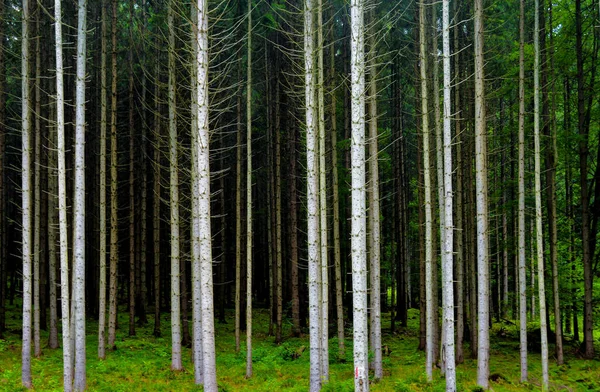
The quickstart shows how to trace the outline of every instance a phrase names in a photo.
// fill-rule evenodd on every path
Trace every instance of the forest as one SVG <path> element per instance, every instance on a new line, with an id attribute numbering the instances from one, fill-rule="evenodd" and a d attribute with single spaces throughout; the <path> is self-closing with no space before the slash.
<path id="1" fill-rule="evenodd" d="M 600 2 L 592 0 L 449 1 L 299 0 L 0 0 L 0 390 L 79 391 L 440 391 L 600 390 L 600 245 L 600 96 L 599 92 Z"/>

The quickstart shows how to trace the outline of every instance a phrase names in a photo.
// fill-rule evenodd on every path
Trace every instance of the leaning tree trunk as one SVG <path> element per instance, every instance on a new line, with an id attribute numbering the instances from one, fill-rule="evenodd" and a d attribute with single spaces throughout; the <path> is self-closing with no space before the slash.
<path id="1" fill-rule="evenodd" d="M 251 98 L 252 92 L 252 7 L 251 2 L 248 2 L 247 58 L 247 90 L 246 105 L 247 109 L 246 116 L 246 124 L 247 128 L 246 141 L 247 152 L 246 189 L 246 211 L 247 215 L 246 222 L 246 304 L 246 342 L 247 346 L 246 367 L 246 378 L 252 377 L 252 271 L 252 248 L 253 244 L 252 195 L 252 100 Z"/>

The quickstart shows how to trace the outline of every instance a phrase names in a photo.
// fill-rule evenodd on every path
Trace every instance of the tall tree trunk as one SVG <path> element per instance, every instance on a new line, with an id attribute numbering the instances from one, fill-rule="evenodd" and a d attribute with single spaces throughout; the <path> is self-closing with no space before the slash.
<path id="1" fill-rule="evenodd" d="M 6 295 L 8 268 L 6 245 L 6 215 L 6 197 L 5 199 L 6 188 L 4 179 L 5 173 L 5 160 L 6 128 L 5 121 L 6 117 L 5 98 L 5 80 L 4 35 L 4 13 L 5 7 L 4 2 L 0 2 L 0 338 L 4 337 L 4 332 L 6 328 Z"/>
<path id="2" fill-rule="evenodd" d="M 489 289 L 488 221 L 487 148 L 485 108 L 483 42 L 484 29 L 483 24 L 483 7 L 482 0 L 475 0 L 474 38 L 475 56 L 475 152 L 477 236 L 477 291 L 478 299 L 477 303 L 478 325 L 478 371 L 477 384 L 487 390 L 489 382 Z"/>
<path id="3" fill-rule="evenodd" d="M 377 85 L 376 46 L 374 33 L 369 35 L 369 50 L 368 54 L 369 68 L 368 104 L 369 110 L 369 167 L 370 181 L 369 204 L 370 238 L 370 257 L 371 301 L 370 306 L 371 348 L 374 353 L 373 360 L 374 375 L 376 380 L 382 379 L 383 375 L 381 338 L 381 299 L 380 276 L 380 256 L 381 252 L 379 182 L 378 149 L 377 96 Z M 375 22 L 375 13 L 371 10 L 371 21 Z"/>
<path id="4" fill-rule="evenodd" d="M 527 357 L 527 295 L 525 241 L 525 132 L 524 128 L 525 118 L 525 95 L 524 91 L 525 77 L 524 61 L 525 25 L 525 10 L 524 6 L 525 0 L 520 0 L 520 23 L 519 70 L 519 104 L 518 159 L 518 268 L 519 272 L 518 279 L 519 286 L 518 293 L 519 297 L 520 341 L 520 352 L 521 382 L 525 382 L 528 380 Z"/>
<path id="5" fill-rule="evenodd" d="M 209 140 L 209 106 L 208 83 L 209 72 L 208 31 L 208 5 L 206 0 L 198 0 L 198 7 L 197 70 L 197 108 L 198 134 L 195 139 L 197 143 L 196 150 L 199 192 L 198 211 L 200 234 L 200 265 L 201 285 L 202 347 L 204 382 L 204 390 L 210 392 L 217 391 L 214 326 L 212 253 L 211 234 L 210 191 Z M 198 296 L 198 289 L 194 287 L 194 298 Z M 195 328 L 195 335 L 199 332 Z"/>
<path id="6" fill-rule="evenodd" d="M 236 212 L 235 245 L 236 249 L 235 270 L 235 345 L 236 353 L 239 353 L 240 349 L 241 306 L 242 266 L 242 211 L 242 119 L 242 109 L 241 105 L 242 95 L 241 87 L 237 95 L 237 103 L 236 107 L 237 115 L 236 157 L 236 193 L 235 204 Z M 241 83 L 241 54 L 238 57 L 238 77 Z"/>
<path id="7" fill-rule="evenodd" d="M 330 50 L 330 80 L 331 102 L 331 110 L 330 114 L 331 122 L 331 156 L 332 178 L 332 198 L 333 220 L 333 246 L 335 285 L 337 336 L 338 338 L 338 359 L 345 358 L 345 340 L 344 321 L 343 302 L 342 279 L 341 261 L 340 238 L 339 179 L 338 173 L 337 138 L 337 115 L 336 91 L 335 54 L 335 45 Z M 334 43 L 333 34 L 333 26 L 330 30 L 330 41 Z"/>
<path id="8" fill-rule="evenodd" d="M 160 77 L 161 73 L 160 60 L 160 54 L 158 50 L 156 54 L 154 95 L 155 99 L 154 120 L 154 145 L 153 162 L 154 166 L 153 191 L 153 248 L 154 258 L 153 262 L 154 278 L 154 293 L 155 321 L 153 334 L 156 338 L 161 336 L 160 310 L 160 300 L 161 296 L 160 285 L 160 267 L 161 243 L 160 239 L 161 223 L 161 216 L 160 212 L 161 202 L 161 144 L 162 140 L 161 133 Z"/>
<path id="9" fill-rule="evenodd" d="M 443 281 L 442 290 L 444 339 L 443 344 L 446 358 L 445 363 L 446 391 L 456 391 L 454 326 L 454 311 L 453 240 L 453 232 L 454 228 L 453 221 L 452 160 L 451 105 L 450 34 L 449 11 L 449 0 L 444 0 L 442 4 L 443 76 L 443 133 L 444 197 L 444 231 L 442 261 L 442 269 Z"/>
<path id="10" fill-rule="evenodd" d="M 352 135 L 351 142 L 351 196 L 352 200 L 351 227 L 352 286 L 353 290 L 353 331 L 354 345 L 355 391 L 368 392 L 369 388 L 368 371 L 367 282 L 366 227 L 366 194 L 365 171 L 365 82 L 364 27 L 364 4 L 362 0 L 351 0 L 351 56 L 350 60 L 351 70 Z"/>
<path id="11" fill-rule="evenodd" d="M 316 102 L 315 77 L 316 70 L 313 49 L 314 51 L 313 5 L 312 0 L 305 0 L 304 13 L 304 53 L 306 126 L 307 170 L 307 218 L 308 260 L 309 312 L 310 344 L 310 392 L 321 390 L 322 378 L 322 339 L 321 306 L 322 308 L 320 278 L 321 272 L 319 238 L 319 195 L 318 156 L 318 107 Z"/>
<path id="12" fill-rule="evenodd" d="M 117 320 L 117 301 L 118 251 L 118 184 L 117 127 L 117 42 L 116 38 L 117 28 L 117 0 L 112 0 L 112 18 L 111 39 L 112 43 L 111 64 L 112 77 L 111 82 L 111 161 L 110 165 L 111 185 L 110 193 L 111 205 L 111 214 L 110 221 L 111 225 L 110 238 L 110 266 L 109 289 L 109 304 L 108 347 L 113 350 L 116 348 L 115 344 Z"/>
<path id="13" fill-rule="evenodd" d="M 133 62 L 133 41 L 132 22 L 129 25 L 129 33 L 128 70 L 128 112 L 129 134 L 129 176 L 128 180 L 129 190 L 129 254 L 129 287 L 128 292 L 129 298 L 129 336 L 135 336 L 135 284 L 136 280 L 135 267 L 136 262 L 135 247 L 135 178 L 134 173 L 135 169 L 134 134 L 135 127 L 134 120 L 134 85 Z M 129 2 L 129 17 L 133 23 L 133 2 Z"/>
<path id="14" fill-rule="evenodd" d="M 77 51 L 75 117 L 75 163 L 74 228 L 75 232 L 73 241 L 74 255 L 74 278 L 73 299 L 75 303 L 75 363 L 74 386 L 75 391 L 84 391 L 86 387 L 86 357 L 85 310 L 85 264 L 86 260 L 85 249 L 86 245 L 85 228 L 85 89 L 86 67 L 86 41 L 87 25 L 86 20 L 87 0 L 78 0 Z"/>
<path id="15" fill-rule="evenodd" d="M 576 8 L 575 20 L 576 28 L 577 85 L 578 99 L 578 117 L 579 145 L 580 177 L 580 189 L 582 244 L 583 249 L 582 258 L 584 277 L 584 356 L 589 359 L 594 358 L 593 317 L 593 308 L 592 263 L 590 251 L 590 221 L 588 181 L 588 161 L 589 150 L 588 143 L 589 133 L 586 126 L 585 93 L 585 83 L 583 51 L 583 44 L 582 40 L 583 34 L 581 0 L 576 0 L 575 4 Z"/>
<path id="16" fill-rule="evenodd" d="M 321 298 L 320 316 L 321 324 L 320 330 L 321 338 L 321 376 L 324 383 L 328 382 L 329 378 L 328 330 L 329 322 L 329 293 L 328 260 L 327 194 L 326 161 L 325 112 L 324 95 L 324 68 L 323 53 L 324 49 L 323 32 L 323 22 L 322 18 L 323 12 L 322 0 L 317 0 L 317 81 L 318 127 L 318 156 L 319 184 L 318 192 L 319 198 L 319 226 Z"/>
<path id="17" fill-rule="evenodd" d="M 550 49 L 549 53 L 550 59 L 550 68 L 552 103 L 552 120 L 548 127 L 550 137 L 547 145 L 546 158 L 547 192 L 547 198 L 549 202 L 549 210 L 548 220 L 551 233 L 550 242 L 554 310 L 555 332 L 556 339 L 555 346 L 556 359 L 559 366 L 564 364 L 562 333 L 562 321 L 560 303 L 560 287 L 558 273 L 558 247 L 557 212 L 556 187 L 556 160 L 557 156 L 556 111 L 556 93 L 555 88 L 556 78 L 554 74 L 554 47 L 552 10 L 553 5 L 550 1 L 549 8 L 549 19 Z"/>
<path id="18" fill-rule="evenodd" d="M 40 332 L 40 287 L 44 287 L 40 283 L 40 258 L 43 246 L 40 240 L 41 228 L 40 229 L 41 219 L 41 148 L 42 141 L 40 117 L 41 117 L 41 104 L 40 100 L 41 92 L 41 64 L 40 41 L 40 8 L 38 5 L 35 12 L 35 61 L 34 98 L 35 102 L 34 127 L 34 147 L 33 176 L 34 180 L 33 197 L 33 298 L 33 336 L 34 354 L 36 358 L 41 357 Z"/>
<path id="19" fill-rule="evenodd" d="M 100 234 L 99 243 L 100 247 L 99 254 L 99 313 L 98 336 L 98 359 L 105 359 L 106 327 L 106 236 L 106 143 L 107 107 L 107 89 L 106 68 L 107 46 L 107 24 L 106 1 L 102 0 L 100 5 L 101 9 L 101 62 L 100 69 L 101 87 L 100 142 L 100 158 L 99 162 L 100 182 L 99 187 L 100 197 L 99 214 Z"/>
<path id="20" fill-rule="evenodd" d="M 171 328 L 172 348 L 171 369 L 175 371 L 183 371 L 181 355 L 181 336 L 180 291 L 180 254 L 179 189 L 178 151 L 176 97 L 176 48 L 175 44 L 176 38 L 174 17 L 176 4 L 171 0 L 168 6 L 168 26 L 169 30 L 168 57 L 168 73 L 169 135 L 170 201 L 170 215 L 171 277 Z"/>
<path id="21" fill-rule="evenodd" d="M 57 138 L 58 184 L 59 229 L 60 251 L 61 289 L 62 331 L 63 339 L 63 387 L 65 391 L 71 391 L 73 378 L 72 353 L 70 330 L 70 304 L 68 248 L 67 219 L 66 176 L 65 154 L 66 150 L 65 141 L 65 126 L 63 72 L 62 35 L 62 21 L 61 0 L 55 0 L 54 14 L 55 18 L 55 39 L 56 61 L 56 120 Z"/>
<path id="22" fill-rule="evenodd" d="M 29 32 L 30 6 L 28 0 L 23 0 L 22 33 L 21 63 L 22 109 L 21 127 L 22 131 L 22 181 L 21 185 L 22 197 L 22 224 L 23 294 L 22 347 L 22 385 L 28 389 L 32 389 L 31 362 L 32 316 L 32 258 L 33 254 L 32 247 L 32 214 L 31 163 L 31 109 L 30 86 L 30 64 L 29 43 L 30 37 Z"/>
<path id="23" fill-rule="evenodd" d="M 427 83 L 427 55 L 426 26 L 425 0 L 419 1 L 419 32 L 421 93 L 421 129 L 423 144 L 422 148 L 423 154 L 424 196 L 425 220 L 425 286 L 426 308 L 426 371 L 428 380 L 432 381 L 432 375 L 434 352 L 434 342 L 433 295 L 433 284 L 434 268 L 432 242 L 433 227 L 432 222 L 431 190 L 430 157 L 428 88 Z"/>
<path id="24" fill-rule="evenodd" d="M 289 134 L 289 159 L 290 163 L 289 174 L 289 210 L 290 218 L 289 216 L 290 254 L 291 282 L 293 335 L 297 337 L 301 336 L 300 317 L 299 279 L 298 252 L 298 218 L 297 195 L 297 185 L 296 178 L 297 174 L 296 163 L 296 143 L 297 133 L 296 128 L 293 124 Z"/>
<path id="25" fill-rule="evenodd" d="M 544 258 L 542 225 L 541 186 L 540 134 L 539 103 L 540 88 L 539 83 L 539 59 L 540 55 L 539 40 L 540 31 L 539 20 L 539 0 L 535 0 L 534 43 L 534 150 L 535 200 L 536 222 L 536 240 L 538 275 L 538 281 L 540 316 L 541 352 L 542 372 L 542 389 L 547 390 L 549 385 L 548 366 L 548 349 L 546 307 L 544 275 Z"/>
<path id="26" fill-rule="evenodd" d="M 278 344 L 282 342 L 283 293 L 282 286 L 283 282 L 282 265 L 282 233 L 281 178 L 281 138 L 280 125 L 281 121 L 280 114 L 280 99 L 279 68 L 276 66 L 277 77 L 275 83 L 275 126 L 273 130 L 275 137 L 275 190 L 275 221 L 276 253 L 275 257 L 276 263 L 275 273 L 276 289 L 276 341 Z"/>
<path id="27" fill-rule="evenodd" d="M 198 54 L 198 14 L 196 10 L 197 4 L 192 3 L 191 9 L 192 19 L 192 56 L 195 60 L 192 64 L 191 97 L 191 137 L 192 141 L 191 156 L 191 179 L 192 185 L 191 206 L 192 210 L 191 239 L 192 280 L 193 328 L 193 341 L 192 356 L 194 367 L 195 384 L 204 384 L 202 324 L 202 290 L 201 279 L 200 220 L 199 210 L 200 196 L 200 183 L 198 165 L 198 113 L 198 62 L 196 61 Z"/>
<path id="28" fill-rule="evenodd" d="M 246 347 L 247 352 L 246 361 L 246 378 L 252 377 L 252 273 L 253 240 L 252 197 L 252 4 L 248 1 L 247 19 L 248 17 L 247 34 L 247 69 L 246 124 L 247 128 L 246 141 L 247 152 L 246 189 L 246 272 Z"/>

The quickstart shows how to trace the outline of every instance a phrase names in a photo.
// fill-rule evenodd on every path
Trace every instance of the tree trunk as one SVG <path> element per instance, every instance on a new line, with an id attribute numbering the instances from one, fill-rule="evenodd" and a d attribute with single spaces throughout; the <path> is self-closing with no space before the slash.
<path id="1" fill-rule="evenodd" d="M 73 290 L 75 306 L 75 362 L 74 391 L 84 391 L 86 387 L 86 350 L 85 317 L 85 266 L 86 260 L 85 249 L 86 245 L 85 228 L 85 89 L 86 67 L 86 41 L 87 25 L 86 20 L 87 0 L 78 0 L 78 7 L 77 47 L 76 92 L 75 108 L 76 112 L 75 123 L 75 166 L 74 225 L 75 232 L 73 241 L 74 255 L 74 286 Z"/>
<path id="2" fill-rule="evenodd" d="M 168 70 L 169 74 L 168 81 L 169 127 L 169 132 L 170 208 L 171 284 L 171 328 L 172 348 L 171 369 L 175 371 L 183 370 L 181 355 L 181 327 L 180 300 L 181 296 L 180 289 L 180 252 L 179 191 L 177 119 L 176 104 L 176 72 L 175 19 L 175 1 L 171 0 L 168 6 L 168 25 L 169 29 L 168 58 Z"/>
<path id="3" fill-rule="evenodd" d="M 535 0 L 534 43 L 534 150 L 535 200 L 536 222 L 536 240 L 538 275 L 538 283 L 540 315 L 541 351 L 542 373 L 542 389 L 547 390 L 549 385 L 548 364 L 548 349 L 546 307 L 544 275 L 544 253 L 543 246 L 541 192 L 540 132 L 539 105 L 540 86 L 539 85 L 539 59 L 540 55 L 539 42 L 540 29 L 539 24 L 539 0 Z"/>
<path id="4" fill-rule="evenodd" d="M 370 70 L 368 99 L 369 115 L 369 168 L 370 180 L 369 205 L 370 239 L 370 257 L 371 301 L 370 306 L 371 348 L 374 353 L 373 360 L 374 375 L 376 380 L 382 379 L 383 375 L 381 338 L 381 299 L 380 276 L 380 256 L 381 252 L 379 182 L 378 149 L 377 96 L 377 88 L 376 47 L 374 34 L 370 34 L 369 39 L 369 46 L 368 58 Z M 374 11 L 371 11 L 371 21 L 375 21 Z"/>
<path id="5" fill-rule="evenodd" d="M 23 309 L 22 332 L 22 385 L 28 389 L 32 389 L 31 362 L 32 316 L 32 258 L 33 254 L 32 245 L 32 214 L 31 163 L 31 109 L 30 86 L 29 22 L 30 16 L 30 6 L 28 0 L 23 0 L 22 39 L 21 58 L 22 112 L 21 126 L 22 130 L 22 181 L 21 185 L 22 199 L 22 250 L 23 266 L 22 270 L 23 278 Z"/>
<path id="6" fill-rule="evenodd" d="M 128 56 L 128 111 L 129 133 L 129 178 L 128 178 L 129 192 L 129 288 L 128 292 L 129 298 L 129 336 L 135 336 L 135 303 L 136 283 L 135 265 L 136 261 L 135 248 L 135 180 L 134 173 L 135 169 L 134 134 L 135 127 L 134 118 L 134 95 L 133 54 L 133 40 L 132 25 L 130 22 L 129 27 L 129 32 L 130 38 Z M 133 2 L 129 2 L 129 17 L 133 21 Z"/>
<path id="7" fill-rule="evenodd" d="M 352 200 L 351 227 L 352 286 L 353 290 L 353 335 L 354 343 L 355 391 L 367 392 L 369 389 L 368 370 L 367 283 L 366 222 L 365 144 L 365 78 L 364 31 L 364 5 L 362 0 L 351 0 L 351 7 L 351 101 L 352 105 L 351 172 L 351 196 Z"/>
<path id="8" fill-rule="evenodd" d="M 590 221 L 588 179 L 588 161 L 589 149 L 588 145 L 589 131 L 586 126 L 585 93 L 583 46 L 582 40 L 583 32 L 582 21 L 581 0 L 575 0 L 576 12 L 575 16 L 576 32 L 577 81 L 578 103 L 579 158 L 580 164 L 580 189 L 582 244 L 583 249 L 582 258 L 584 278 L 584 357 L 591 360 L 594 356 L 593 319 L 593 306 L 592 263 L 590 251 Z"/>
<path id="9" fill-rule="evenodd" d="M 161 108 L 160 103 L 160 77 L 161 73 L 160 64 L 160 54 L 157 49 L 156 57 L 155 72 L 156 81 L 154 88 L 155 103 L 154 116 L 154 145 L 153 162 L 154 166 L 153 191 L 153 248 L 154 258 L 153 262 L 154 278 L 154 293 L 155 321 L 153 334 L 156 338 L 161 336 L 160 310 L 160 300 L 161 296 L 160 285 L 160 257 L 161 253 L 160 249 L 161 245 L 160 237 L 161 225 L 161 216 L 160 212 L 161 202 L 161 143 L 162 139 L 161 134 L 161 119 L 160 112 Z"/>
<path id="10" fill-rule="evenodd" d="M 322 378 L 322 353 L 321 346 L 323 342 L 321 330 L 322 304 L 321 300 L 322 292 L 320 276 L 321 272 L 319 238 L 319 195 L 318 156 L 318 107 L 316 102 L 315 79 L 315 61 L 313 53 L 314 45 L 313 15 L 314 11 L 312 0 L 305 0 L 304 13 L 304 51 L 306 127 L 307 169 L 307 219 L 308 261 L 309 311 L 310 346 L 310 391 L 315 392 L 321 390 Z"/>
<path id="11" fill-rule="evenodd" d="M 421 71 L 420 75 L 421 81 L 421 129 L 423 144 L 424 205 L 425 211 L 425 281 L 426 313 L 426 371 L 429 382 L 432 380 L 432 373 L 434 357 L 434 339 L 433 284 L 434 268 L 432 242 L 432 236 L 433 232 L 431 196 L 432 196 L 431 183 L 430 165 L 429 114 L 427 76 L 427 53 L 425 4 L 423 0 L 419 4 L 419 39 Z"/>
<path id="12" fill-rule="evenodd" d="M 100 126 L 100 159 L 99 163 L 100 181 L 99 187 L 100 199 L 99 214 L 100 234 L 99 243 L 100 247 L 99 254 L 99 313 L 98 336 L 98 359 L 105 359 L 106 323 L 106 134 L 107 112 L 107 91 L 106 68 L 107 44 L 107 28 L 106 1 L 102 0 L 100 5 L 101 9 L 101 63 L 100 67 L 101 77 L 101 103 Z"/>
<path id="13" fill-rule="evenodd" d="M 475 29 L 474 33 L 475 61 L 475 155 L 477 227 L 477 293 L 478 299 L 477 303 L 478 325 L 478 369 L 477 384 L 487 390 L 489 386 L 489 289 L 488 221 L 487 152 L 484 81 L 483 36 L 484 32 L 483 23 L 483 7 L 482 0 L 475 0 Z"/>
<path id="14" fill-rule="evenodd" d="M 108 346 L 112 350 L 116 349 L 115 341 L 116 337 L 117 315 L 117 301 L 118 251 L 118 194 L 118 183 L 117 128 L 117 44 L 116 36 L 117 30 L 117 0 L 112 0 L 112 23 L 111 38 L 112 42 L 111 65 L 112 72 L 111 89 L 111 164 L 110 170 L 111 178 L 111 187 L 110 191 L 111 207 L 110 258 L 109 297 Z"/>
<path id="15" fill-rule="evenodd" d="M 319 226 L 321 298 L 320 316 L 321 324 L 320 330 L 321 338 L 321 376 L 324 383 L 328 383 L 329 377 L 328 331 L 329 322 L 328 320 L 329 296 L 328 257 L 327 195 L 326 162 L 325 112 L 324 94 L 323 27 L 323 22 L 322 18 L 323 12 L 322 0 L 317 0 L 317 80 L 318 144 L 318 157 L 319 185 L 318 191 L 319 199 Z"/>
<path id="16" fill-rule="evenodd" d="M 525 0 L 520 0 L 520 35 L 519 58 L 519 119 L 518 150 L 518 267 L 519 273 L 518 280 L 519 286 L 518 293 L 519 297 L 520 341 L 520 350 L 521 382 L 527 382 L 528 378 L 527 359 L 527 304 L 525 232 L 525 137 L 524 133 L 525 113 L 525 99 L 524 86 L 525 82 L 524 55 L 525 32 L 524 28 L 525 24 L 525 10 L 524 6 Z"/>
<path id="17" fill-rule="evenodd" d="M 252 197 L 252 11 L 252 4 L 248 1 L 247 56 L 247 69 L 246 124 L 247 128 L 246 141 L 247 152 L 246 189 L 246 212 L 247 216 L 246 221 L 246 346 L 247 353 L 246 360 L 246 378 L 252 377 L 252 273 L 253 240 Z"/>
<path id="18" fill-rule="evenodd" d="M 40 240 L 41 228 L 41 154 L 41 147 L 42 141 L 40 117 L 41 117 L 41 106 L 40 102 L 41 90 L 41 64 L 40 41 L 40 8 L 38 5 L 35 12 L 35 75 L 34 84 L 35 94 L 34 98 L 35 102 L 34 141 L 34 147 L 33 176 L 34 180 L 33 197 L 33 302 L 33 334 L 34 356 L 37 358 L 41 357 L 40 332 L 40 287 L 44 287 L 40 283 L 40 258 L 43 246 Z"/>

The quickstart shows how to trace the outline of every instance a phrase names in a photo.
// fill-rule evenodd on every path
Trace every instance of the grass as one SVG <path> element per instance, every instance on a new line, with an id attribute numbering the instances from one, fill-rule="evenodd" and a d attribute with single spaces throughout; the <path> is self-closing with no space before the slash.
<path id="1" fill-rule="evenodd" d="M 117 334 L 117 351 L 107 352 L 107 360 L 97 360 L 97 323 L 87 320 L 87 381 L 89 391 L 199 391 L 203 388 L 195 386 L 189 348 L 183 348 L 184 372 L 170 371 L 170 336 L 168 314 L 162 318 L 163 336 L 159 338 L 152 336 L 153 322 L 136 329 L 137 335 L 130 338 L 123 327 Z M 268 313 L 263 309 L 257 309 L 254 316 L 253 359 L 253 378 L 245 379 L 245 352 L 234 353 L 233 313 L 228 314 L 229 324 L 216 324 L 217 378 L 220 391 L 307 391 L 309 381 L 309 354 L 308 349 L 296 360 L 293 355 L 301 346 L 308 347 L 308 336 L 301 338 L 288 338 L 279 346 L 274 344 L 274 338 L 268 335 Z M 434 371 L 434 380 L 428 384 L 425 374 L 425 357 L 423 352 L 418 350 L 418 311 L 410 310 L 408 327 L 393 334 L 389 334 L 389 314 L 384 320 L 383 343 L 392 351 L 384 359 L 384 379 L 371 385 L 371 391 L 444 391 L 445 382 L 438 369 Z M 519 383 L 520 372 L 517 333 L 514 326 L 497 324 L 491 332 L 490 372 L 492 379 L 490 386 L 495 391 L 540 391 L 541 367 L 539 354 L 529 354 L 530 383 L 524 384 Z M 575 357 L 571 348 L 566 346 L 566 364 L 560 367 L 551 361 L 550 368 L 551 390 L 584 391 L 600 391 L 600 362 L 582 360 Z M 9 307 L 7 336 L 0 340 L 0 391 L 21 391 L 21 344 L 20 307 Z M 36 391 L 62 391 L 62 352 L 44 347 L 42 357 L 32 360 L 33 385 Z M 337 337 L 330 338 L 330 382 L 323 387 L 323 391 L 340 392 L 353 391 L 352 340 L 346 339 L 346 354 L 343 361 L 337 360 Z M 457 369 L 458 391 L 476 391 L 476 360 L 467 359 Z M 127 324 L 126 312 L 121 312 L 119 322 L 125 328 Z M 289 332 L 291 326 L 288 321 L 283 332 Z M 42 333 L 43 345 L 47 340 L 47 334 Z"/>

